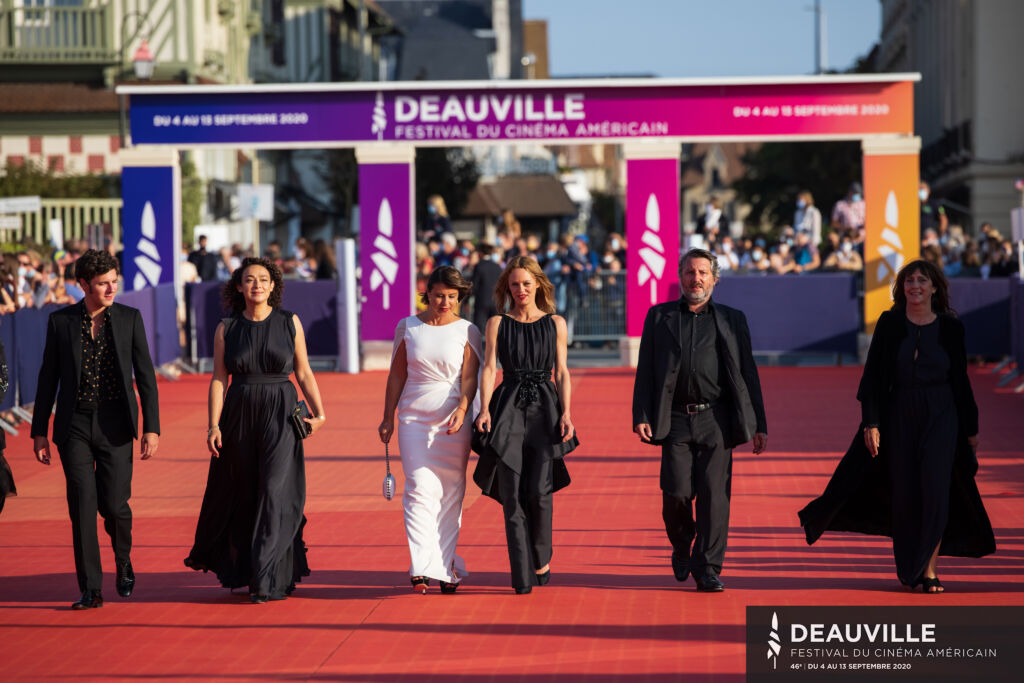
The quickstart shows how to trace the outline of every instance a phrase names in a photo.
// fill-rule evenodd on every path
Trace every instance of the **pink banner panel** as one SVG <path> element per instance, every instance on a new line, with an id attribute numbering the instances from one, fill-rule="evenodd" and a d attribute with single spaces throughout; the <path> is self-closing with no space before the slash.
<path id="1" fill-rule="evenodd" d="M 670 299 L 670 289 L 678 280 L 677 271 L 680 241 L 679 210 L 679 159 L 674 157 L 662 159 L 645 159 L 627 160 L 626 216 L 627 260 L 627 336 L 640 337 L 644 320 L 650 306 Z"/>

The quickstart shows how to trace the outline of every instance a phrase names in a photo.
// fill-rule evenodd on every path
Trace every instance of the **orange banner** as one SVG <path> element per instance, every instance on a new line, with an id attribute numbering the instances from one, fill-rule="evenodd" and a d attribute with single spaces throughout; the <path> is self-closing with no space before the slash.
<path id="1" fill-rule="evenodd" d="M 903 264 L 918 257 L 920 252 L 920 212 L 918 195 L 919 179 L 919 155 L 915 153 L 891 153 L 887 150 L 880 153 L 876 153 L 866 144 L 863 160 L 863 182 L 866 213 L 866 231 L 864 248 L 865 276 L 864 320 L 867 334 L 872 334 L 879 315 L 892 306 L 891 286 L 897 272 Z"/>

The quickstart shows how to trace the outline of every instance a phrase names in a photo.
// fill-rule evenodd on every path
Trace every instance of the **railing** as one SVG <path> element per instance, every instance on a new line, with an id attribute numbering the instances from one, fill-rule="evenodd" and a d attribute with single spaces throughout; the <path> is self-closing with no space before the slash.
<path id="1" fill-rule="evenodd" d="M 102 237 L 109 237 L 115 242 L 121 242 L 121 199 L 41 199 L 41 211 L 21 214 L 22 220 L 22 228 L 0 231 L 0 241 L 15 242 L 30 239 L 38 243 L 45 243 L 50 241 L 49 229 L 50 221 L 58 219 L 62 222 L 62 231 L 65 238 L 90 240 L 90 226 L 102 226 Z"/>
<path id="2" fill-rule="evenodd" d="M 604 342 L 617 341 L 626 334 L 625 302 L 626 271 L 596 271 L 585 276 L 573 274 L 555 281 L 556 308 L 566 317 L 570 342 Z"/>
<path id="3" fill-rule="evenodd" d="M 107 4 L 94 8 L 72 7 L 11 7 L 11 1 L 0 2 L 0 63 L 40 64 L 69 63 L 114 64 L 119 59 L 112 21 L 112 10 Z"/>

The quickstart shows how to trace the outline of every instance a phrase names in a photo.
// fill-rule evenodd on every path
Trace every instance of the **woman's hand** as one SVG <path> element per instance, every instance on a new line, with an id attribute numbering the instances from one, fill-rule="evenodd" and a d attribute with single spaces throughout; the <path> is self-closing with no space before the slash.
<path id="1" fill-rule="evenodd" d="M 207 446 L 213 457 L 219 457 L 219 451 L 222 446 L 221 432 L 219 426 L 214 426 L 208 431 Z"/>
<path id="2" fill-rule="evenodd" d="M 488 410 L 486 408 L 481 411 L 474 424 L 476 429 L 481 432 L 489 432 L 491 424 L 491 417 Z"/>
<path id="3" fill-rule="evenodd" d="M 322 427 L 325 422 L 326 418 L 325 416 L 316 416 L 318 417 L 304 418 L 304 420 L 309 427 L 309 431 L 307 438 L 313 435 Z"/>
<path id="4" fill-rule="evenodd" d="M 866 447 L 872 457 L 876 457 L 878 454 L 880 442 L 880 433 L 878 427 L 865 427 L 863 433 Z"/>
<path id="5" fill-rule="evenodd" d="M 979 442 L 978 435 L 974 435 L 966 438 L 971 449 L 976 452 L 977 451 Z"/>
<path id="6" fill-rule="evenodd" d="M 568 414 L 563 414 L 560 420 L 560 432 L 562 437 L 562 441 L 565 442 L 571 439 L 575 435 L 575 430 L 570 417 Z"/>
<path id="7" fill-rule="evenodd" d="M 384 418 L 378 428 L 378 433 L 382 443 L 388 443 L 394 431 L 394 418 Z"/>
<path id="8" fill-rule="evenodd" d="M 450 417 L 447 423 L 448 427 L 447 434 L 451 435 L 459 432 L 464 422 L 466 411 L 463 407 L 458 407 Z"/>

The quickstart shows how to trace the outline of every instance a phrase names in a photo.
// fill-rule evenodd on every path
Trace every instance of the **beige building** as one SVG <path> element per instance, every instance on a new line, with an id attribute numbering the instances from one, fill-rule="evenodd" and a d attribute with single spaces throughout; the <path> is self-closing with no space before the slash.
<path id="1" fill-rule="evenodd" d="M 955 218 L 961 206 L 967 224 L 975 228 L 989 221 L 1007 235 L 1009 231 L 1009 212 L 1021 203 L 1020 193 L 1014 189 L 1014 179 L 1024 175 L 1024 89 L 1019 87 L 1019 70 L 1024 60 L 1024 42 L 1020 39 L 1024 22 L 1024 3 L 1019 0 L 881 0 L 882 34 L 875 66 L 882 72 L 922 72 L 922 81 L 915 86 L 915 132 L 922 138 L 921 177 L 931 183 L 934 196 L 946 201 Z"/>

